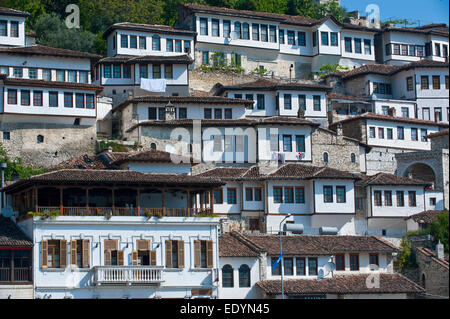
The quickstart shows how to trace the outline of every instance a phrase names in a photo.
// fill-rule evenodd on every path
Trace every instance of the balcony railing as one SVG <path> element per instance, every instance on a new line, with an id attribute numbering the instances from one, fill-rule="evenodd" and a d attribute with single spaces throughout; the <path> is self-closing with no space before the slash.
<path id="1" fill-rule="evenodd" d="M 138 266 L 99 266 L 94 268 L 94 281 L 96 285 L 109 284 L 159 284 L 163 282 L 163 267 Z"/>
<path id="2" fill-rule="evenodd" d="M 0 282 L 15 283 L 22 283 L 31 282 L 31 273 L 30 268 L 13 268 L 15 269 L 7 268 L 0 268 Z"/>
<path id="3" fill-rule="evenodd" d="M 37 209 L 37 213 L 51 213 L 56 212 L 60 216 L 134 216 L 145 216 L 152 217 L 150 216 L 167 217 L 192 217 L 213 215 L 210 208 L 201 209 L 193 208 L 188 209 L 186 208 L 126 208 L 114 207 L 116 208 L 108 207 L 45 207 L 39 206 Z"/>

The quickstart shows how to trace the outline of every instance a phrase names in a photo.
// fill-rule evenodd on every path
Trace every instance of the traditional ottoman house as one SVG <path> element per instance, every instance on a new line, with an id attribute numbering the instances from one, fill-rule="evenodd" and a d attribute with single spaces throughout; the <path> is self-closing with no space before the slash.
<path id="1" fill-rule="evenodd" d="M 424 289 L 405 277 L 393 272 L 393 260 L 398 250 L 390 244 L 374 236 L 336 236 L 282 235 L 283 254 L 283 266 L 275 264 L 280 255 L 280 237 L 276 235 L 254 235 L 232 232 L 220 236 L 220 298 L 229 299 L 239 298 L 252 299 L 281 299 L 283 293 L 286 299 L 400 299 L 412 298 L 424 293 Z M 281 272 L 283 272 L 283 291 L 281 287 Z"/>
<path id="2" fill-rule="evenodd" d="M 295 16 L 224 8 L 187 3 L 179 5 L 179 12 L 178 27 L 197 32 L 196 40 L 195 67 L 226 64 L 242 67 L 248 73 L 263 70 L 277 77 L 290 78 L 300 78 L 320 69 L 323 64 L 339 64 L 352 67 L 375 62 L 374 36 L 378 29 L 340 22 L 330 15 L 318 20 Z"/>
<path id="3" fill-rule="evenodd" d="M 33 243 L 15 223 L 9 218 L 0 216 L 0 299 L 29 299 L 33 298 L 33 284 L 32 267 L 33 263 L 32 255 Z"/>
<path id="4" fill-rule="evenodd" d="M 31 15 L 27 12 L 26 12 L 10 8 L 0 7 L 0 47 L 22 46 L 26 46 L 26 38 L 25 25 L 26 19 Z"/>
<path id="5" fill-rule="evenodd" d="M 415 27 L 397 27 L 389 25 L 385 27 L 375 36 L 376 46 L 376 61 L 381 64 L 398 65 L 403 65 L 408 63 L 415 62 L 425 59 L 442 62 L 448 62 L 449 50 L 449 29 L 447 24 L 431 24 Z"/>
<path id="6" fill-rule="evenodd" d="M 18 181 L 4 188 L 19 224 L 33 240 L 33 259 L 34 297 L 46 299 L 78 298 L 176 298 L 217 297 L 218 239 L 218 219 L 214 217 L 210 201 L 197 201 L 195 197 L 209 199 L 213 189 L 222 185 L 221 181 L 180 174 L 155 174 L 118 170 L 60 170 Z"/>

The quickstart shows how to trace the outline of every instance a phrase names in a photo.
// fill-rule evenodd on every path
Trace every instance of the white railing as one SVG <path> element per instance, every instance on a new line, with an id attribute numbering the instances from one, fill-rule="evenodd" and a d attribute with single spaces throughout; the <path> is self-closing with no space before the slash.
<path id="1" fill-rule="evenodd" d="M 95 284 L 99 285 L 104 284 L 158 284 L 163 282 L 163 268 L 159 267 L 141 266 L 100 266 L 94 268 L 95 273 L 94 276 Z"/>

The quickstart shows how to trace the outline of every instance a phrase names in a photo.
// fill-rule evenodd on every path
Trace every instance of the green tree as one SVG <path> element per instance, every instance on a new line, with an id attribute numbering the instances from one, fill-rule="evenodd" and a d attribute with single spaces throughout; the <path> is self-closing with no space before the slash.
<path id="1" fill-rule="evenodd" d="M 8 155 L 2 144 L 0 142 L 0 162 L 6 163 L 7 167 L 5 171 L 5 181 L 11 181 L 13 176 L 17 176 L 20 179 L 27 178 L 36 175 L 40 174 L 45 173 L 45 169 L 38 167 L 38 168 L 26 165 L 23 164 L 21 158 L 16 158 L 15 160 L 11 160 Z"/>
<path id="2" fill-rule="evenodd" d="M 431 224 L 430 229 L 430 234 L 435 238 L 436 244 L 439 240 L 444 246 L 444 249 L 447 254 L 449 251 L 449 214 L 447 210 L 445 210 L 445 211 L 439 214 L 438 215 L 435 221 Z"/>
<path id="3" fill-rule="evenodd" d="M 414 253 L 413 253 L 411 248 L 411 244 L 408 240 L 407 236 L 405 236 L 402 240 L 400 246 L 400 251 L 401 251 L 396 261 L 396 264 L 399 271 L 406 269 L 415 267 L 416 263 Z"/>
<path id="4" fill-rule="evenodd" d="M 44 4 L 38 0 L 0 0 L 0 7 L 5 7 L 12 8 L 30 13 L 30 17 L 27 20 L 27 28 L 32 29 L 35 23 L 42 14 L 46 12 Z"/>

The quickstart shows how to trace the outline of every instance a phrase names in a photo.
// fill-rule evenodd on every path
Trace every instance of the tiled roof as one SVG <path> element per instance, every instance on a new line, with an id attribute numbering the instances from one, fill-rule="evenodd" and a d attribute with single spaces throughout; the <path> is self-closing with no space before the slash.
<path id="1" fill-rule="evenodd" d="M 224 233 L 219 239 L 219 257 L 256 257 L 260 255 L 257 252 L 239 240 L 237 236 L 233 235 L 233 233 Z"/>
<path id="2" fill-rule="evenodd" d="M 413 33 L 430 34 L 444 36 L 448 37 L 449 33 L 449 27 L 445 24 L 430 24 L 426 25 L 417 27 L 392 27 L 388 26 L 384 28 L 383 27 L 383 32 L 392 31 L 400 32 Z"/>
<path id="3" fill-rule="evenodd" d="M 6 15 L 17 16 L 28 17 L 31 15 L 27 12 L 21 11 L 16 9 L 3 7 L 0 7 L 0 15 Z"/>
<path id="4" fill-rule="evenodd" d="M 104 32 L 103 37 L 105 38 L 111 33 L 115 30 L 120 29 L 130 30 L 135 31 L 139 31 L 150 32 L 168 34 L 178 35 L 195 36 L 196 32 L 187 30 L 173 28 L 173 27 L 165 25 L 145 24 L 134 23 L 126 22 L 117 23 L 112 25 Z"/>
<path id="5" fill-rule="evenodd" d="M 193 63 L 192 58 L 186 54 L 171 56 L 157 55 L 135 56 L 130 56 L 120 55 L 113 57 L 106 57 L 98 61 L 97 64 L 114 63 L 125 63 L 129 64 L 146 62 L 151 63 L 160 63 L 183 64 L 189 64 Z"/>
<path id="6" fill-rule="evenodd" d="M 392 174 L 384 173 L 379 173 L 373 176 L 369 176 L 362 174 L 358 175 L 363 179 L 355 184 L 358 186 L 382 185 L 397 186 L 395 185 L 401 186 L 405 185 L 414 186 L 423 186 L 421 187 L 427 186 L 432 184 L 429 182 L 420 180 L 397 176 Z"/>
<path id="7" fill-rule="evenodd" d="M 162 151 L 156 150 L 148 150 L 136 152 L 126 153 L 120 158 L 113 162 L 113 164 L 119 165 L 123 163 L 130 162 L 139 162 L 162 163 L 173 163 L 172 156 L 177 156 L 177 155 Z"/>
<path id="8" fill-rule="evenodd" d="M 374 236 L 326 236 L 304 235 L 297 235 L 293 236 L 282 236 L 283 248 L 285 255 L 306 255 L 321 256 L 332 255 L 338 253 L 364 252 L 383 253 L 387 253 L 398 252 L 398 249 Z M 243 244 L 255 252 L 265 252 L 269 256 L 279 256 L 280 252 L 280 239 L 278 235 L 258 234 L 244 234 L 233 232 L 230 234 L 241 244 Z M 228 256 L 234 256 L 232 252 L 237 250 L 230 247 L 227 251 Z"/>
<path id="9" fill-rule="evenodd" d="M 432 133 L 426 136 L 426 138 L 432 139 L 433 138 L 439 137 L 447 135 L 448 137 L 449 133 L 449 129 L 444 129 L 446 130 L 442 130 L 438 132 Z"/>
<path id="10" fill-rule="evenodd" d="M 444 212 L 448 214 L 448 211 L 440 210 L 428 210 L 410 216 L 406 219 L 411 219 L 420 224 L 430 224 L 434 222 L 439 214 L 444 213 Z"/>
<path id="11" fill-rule="evenodd" d="M 32 243 L 29 239 L 19 228 L 11 219 L 0 216 L 0 247 L 7 247 L 11 248 L 24 247 L 28 248 L 32 247 Z"/>
<path id="12" fill-rule="evenodd" d="M 30 45 L 32 46 L 16 47 L 0 48 L 0 53 L 28 54 L 35 55 L 43 55 L 63 57 L 77 58 L 96 59 L 100 59 L 101 57 L 100 55 L 84 52 L 65 49 L 57 48 L 50 47 L 41 45 Z"/>
<path id="13" fill-rule="evenodd" d="M 446 128 L 450 127 L 448 123 L 440 122 L 437 123 L 433 121 L 424 120 L 420 119 L 413 118 L 397 117 L 386 115 L 377 114 L 371 113 L 366 113 L 361 115 L 355 116 L 336 122 L 330 124 L 329 127 L 334 127 L 340 124 L 358 120 L 363 120 L 367 119 L 372 120 L 380 120 L 385 121 L 398 122 L 414 124 L 434 126 L 442 127 Z"/>
<path id="14" fill-rule="evenodd" d="M 103 170 L 112 168 L 111 164 L 128 155 L 130 153 L 110 152 L 106 152 L 97 155 L 89 154 L 91 155 L 86 154 L 82 156 L 75 157 L 61 163 L 56 166 L 55 169 L 90 169 Z"/>
<path id="15" fill-rule="evenodd" d="M 345 100 L 356 101 L 369 102 L 370 100 L 370 99 L 362 97 L 358 97 L 349 95 L 345 95 L 333 92 L 331 92 L 327 94 L 328 99 L 331 100 Z"/>
<path id="16" fill-rule="evenodd" d="M 288 294 L 363 294 L 396 293 L 425 293 L 424 289 L 401 274 L 390 274 L 382 273 L 379 280 L 380 288 L 371 288 L 366 284 L 369 274 L 347 275 L 337 276 L 320 280 L 316 279 L 289 279 L 284 281 L 284 293 Z M 276 295 L 281 294 L 281 280 L 268 280 L 255 283 L 260 288 L 268 295 Z"/>
<path id="17" fill-rule="evenodd" d="M 449 63 L 447 62 L 443 62 L 435 61 L 427 59 L 421 59 L 421 60 L 404 65 L 399 67 L 391 73 L 391 75 L 399 72 L 409 70 L 415 68 L 443 68 L 448 69 L 449 65 Z"/>
<path id="18" fill-rule="evenodd" d="M 286 90 L 294 90 L 331 91 L 332 88 L 330 86 L 321 84 L 313 83 L 291 82 L 278 82 L 262 78 L 255 81 L 231 86 L 223 86 L 221 91 L 234 90 L 261 90 L 265 91 Z"/>
<path id="19" fill-rule="evenodd" d="M 103 87 L 98 85 L 85 83 L 65 82 L 50 81 L 30 79 L 12 78 L 7 78 L 3 80 L 5 85 L 33 87 L 59 88 L 67 89 L 82 90 L 89 90 L 99 92 L 103 91 Z"/>
<path id="20" fill-rule="evenodd" d="M 202 173 L 195 176 L 219 178 L 223 180 L 236 180 L 242 178 L 249 170 L 249 168 L 226 167 L 225 167 L 218 167 L 220 168 L 215 168 Z"/>
<path id="21" fill-rule="evenodd" d="M 217 179 L 175 174 L 160 174 L 142 173 L 134 171 L 124 170 L 96 170 L 88 169 L 84 170 L 78 169 L 68 169 L 66 170 L 60 170 L 38 175 L 18 181 L 5 187 L 4 190 L 9 193 L 21 188 L 39 184 L 63 184 L 68 185 L 72 184 L 79 185 L 89 185 L 93 184 L 98 185 L 124 185 L 167 186 L 185 186 L 189 185 L 203 187 L 216 187 L 225 184 Z"/>
<path id="22" fill-rule="evenodd" d="M 285 164 L 276 171 L 268 176 L 268 179 L 303 179 L 307 180 L 314 179 L 344 179 L 359 180 L 360 178 L 355 174 L 350 173 L 346 171 L 337 170 L 332 168 L 326 167 L 319 167 L 300 164 Z"/>
<path id="23" fill-rule="evenodd" d="M 431 260 L 445 268 L 448 273 L 449 267 L 449 257 L 448 255 L 444 255 L 444 260 L 437 258 L 437 254 L 436 252 L 424 247 L 417 247 L 417 251 L 422 254 L 431 259 Z"/>

